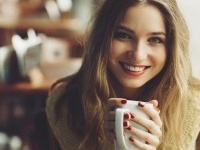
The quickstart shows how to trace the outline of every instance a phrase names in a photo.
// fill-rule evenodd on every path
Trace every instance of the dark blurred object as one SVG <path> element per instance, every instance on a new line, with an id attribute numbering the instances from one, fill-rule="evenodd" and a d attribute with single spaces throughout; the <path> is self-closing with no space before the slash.
<path id="1" fill-rule="evenodd" d="M 46 116 L 45 109 L 45 103 L 44 99 L 46 99 L 47 93 L 45 94 L 32 94 L 24 96 L 15 95 L 15 96 L 6 97 L 0 96 L 0 150 L 60 150 L 57 142 L 50 130 Z M 21 149 L 12 149 L 13 146 L 12 141 L 13 139 L 15 142 L 15 148 L 16 146 L 16 140 L 18 140 L 18 148 L 20 145 Z"/>
<path id="2" fill-rule="evenodd" d="M 22 80 L 22 76 L 21 78 L 19 70 L 18 62 L 17 58 L 16 53 L 12 46 L 5 46 L 0 48 L 0 82 L 7 83 L 13 83 L 18 82 Z"/>

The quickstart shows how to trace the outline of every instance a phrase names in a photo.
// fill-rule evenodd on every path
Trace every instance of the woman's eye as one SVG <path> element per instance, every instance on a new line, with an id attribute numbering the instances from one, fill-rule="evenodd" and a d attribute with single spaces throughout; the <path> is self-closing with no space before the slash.
<path id="1" fill-rule="evenodd" d="M 152 44 L 160 44 L 164 42 L 162 38 L 158 37 L 153 37 L 149 39 L 148 42 Z"/>
<path id="2" fill-rule="evenodd" d="M 114 34 L 114 38 L 121 39 L 133 39 L 131 38 L 133 37 L 128 34 L 124 32 L 118 32 Z"/>

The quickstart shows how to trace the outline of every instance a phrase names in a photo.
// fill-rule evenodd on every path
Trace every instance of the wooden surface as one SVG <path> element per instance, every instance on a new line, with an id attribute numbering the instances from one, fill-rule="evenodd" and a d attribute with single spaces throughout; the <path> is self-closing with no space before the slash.
<path id="1" fill-rule="evenodd" d="M 33 85 L 33 84 L 26 82 L 28 83 L 24 82 L 11 84 L 1 83 L 0 86 L 0 94 L 1 96 L 18 95 L 22 95 L 39 94 L 47 94 L 51 86 L 52 82 L 48 81 L 45 81 L 37 85 Z"/>

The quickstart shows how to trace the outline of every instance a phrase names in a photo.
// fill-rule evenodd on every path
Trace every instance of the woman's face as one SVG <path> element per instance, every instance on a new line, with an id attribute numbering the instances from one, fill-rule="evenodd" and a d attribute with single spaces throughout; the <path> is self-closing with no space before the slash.
<path id="1" fill-rule="evenodd" d="M 111 50 L 109 58 L 109 63 L 108 67 L 112 73 L 123 87 L 134 88 L 138 88 L 142 86 L 157 75 L 163 68 L 165 64 L 166 60 L 166 33 L 164 21 L 162 15 L 159 10 L 155 7 L 150 5 L 143 5 L 139 6 L 130 7 L 127 11 L 121 23 L 114 34 L 114 37 L 112 41 Z"/>

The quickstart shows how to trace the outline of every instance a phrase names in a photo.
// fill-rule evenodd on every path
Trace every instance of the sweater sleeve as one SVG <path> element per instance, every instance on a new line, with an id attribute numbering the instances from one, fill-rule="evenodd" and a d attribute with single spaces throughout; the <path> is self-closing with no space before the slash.
<path id="1" fill-rule="evenodd" d="M 183 133 L 181 137 L 180 138 L 181 145 L 178 146 L 175 142 L 175 138 L 173 135 L 170 140 L 170 144 L 168 145 L 167 150 L 169 149 L 172 150 L 195 150 L 197 146 L 198 147 L 197 150 L 200 150 L 199 148 L 200 146 L 199 139 L 197 140 L 200 130 L 200 90 L 199 90 L 196 88 L 191 88 L 189 92 L 188 102 L 187 109 L 187 114 L 184 123 Z M 177 147 L 181 146 L 180 147 L 180 148 Z"/>
<path id="2" fill-rule="evenodd" d="M 198 92 L 198 96 L 196 96 L 197 106 L 196 106 L 198 114 L 197 112 L 197 116 L 198 116 L 197 122 L 197 126 L 198 130 L 197 128 L 198 132 L 199 130 L 198 135 L 196 142 L 196 150 L 200 150 L 200 90 Z"/>
<path id="3" fill-rule="evenodd" d="M 189 122 L 189 126 L 186 127 L 189 129 L 190 129 L 190 133 L 188 137 L 185 137 L 189 139 L 189 137 L 191 138 L 194 143 L 196 143 L 196 150 L 200 150 L 200 139 L 199 135 L 200 131 L 200 89 L 198 88 L 193 90 L 192 90 L 190 97 L 190 99 L 188 109 L 190 109 L 188 113 L 191 113 L 187 115 L 190 117 L 188 118 Z"/>
<path id="4" fill-rule="evenodd" d="M 64 89 L 64 85 L 60 85 L 57 87 L 48 93 L 50 94 L 49 95 L 46 104 L 46 112 L 48 121 L 52 131 L 59 143 L 61 148 L 64 150 L 68 149 L 73 150 L 78 150 L 78 145 L 80 145 L 80 141 L 79 137 L 74 134 L 70 129 L 67 122 L 67 107 L 65 106 L 63 106 L 61 111 L 62 115 L 61 117 L 57 118 L 56 119 L 55 108 L 56 102 L 58 99 L 58 98 L 63 91 Z"/>
<path id="5" fill-rule="evenodd" d="M 193 114 L 192 118 L 193 116 L 193 132 L 192 134 L 196 141 L 196 150 L 200 150 L 200 88 L 198 87 L 197 89 L 190 93 L 193 94 L 190 96 L 194 99 L 189 103 L 192 103 L 193 113 L 191 114 Z"/>

